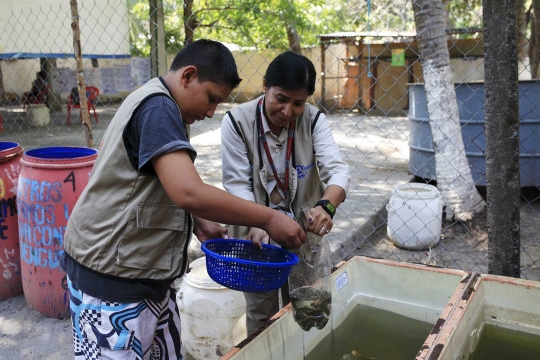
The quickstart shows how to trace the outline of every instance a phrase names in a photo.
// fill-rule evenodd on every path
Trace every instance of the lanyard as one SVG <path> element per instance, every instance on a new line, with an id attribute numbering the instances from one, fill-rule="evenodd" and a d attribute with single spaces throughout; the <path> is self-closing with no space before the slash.
<path id="1" fill-rule="evenodd" d="M 259 120 L 260 124 L 261 140 L 269 163 L 272 169 L 274 177 L 278 185 L 283 192 L 286 202 L 289 197 L 289 183 L 290 161 L 292 150 L 295 129 L 296 119 L 293 120 L 289 125 L 286 154 L 285 171 L 285 182 L 284 186 L 279 177 L 275 165 L 271 156 L 263 126 L 262 119 L 262 107 L 263 99 L 261 99 L 258 104 L 259 112 Z"/>

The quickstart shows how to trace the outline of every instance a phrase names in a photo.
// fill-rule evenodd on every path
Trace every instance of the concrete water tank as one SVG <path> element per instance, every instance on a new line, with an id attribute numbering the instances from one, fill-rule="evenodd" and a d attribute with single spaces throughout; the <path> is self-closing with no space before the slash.
<path id="1" fill-rule="evenodd" d="M 485 154 L 486 146 L 484 100 L 484 81 L 455 84 L 463 140 L 473 179 L 477 186 L 486 186 L 486 158 Z M 519 82 L 520 147 L 520 182 L 522 187 L 535 186 L 540 186 L 540 83 L 535 80 Z M 409 84 L 409 98 L 410 108 L 409 112 L 410 128 L 410 135 L 409 140 L 410 154 L 409 169 L 411 173 L 425 179 L 436 180 L 435 159 L 427 107 L 427 101 L 424 84 Z"/>

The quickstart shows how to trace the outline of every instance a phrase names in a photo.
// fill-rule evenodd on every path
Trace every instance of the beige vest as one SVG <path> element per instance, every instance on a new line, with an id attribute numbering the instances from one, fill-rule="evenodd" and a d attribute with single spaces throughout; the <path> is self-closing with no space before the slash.
<path id="1" fill-rule="evenodd" d="M 305 111 L 297 118 L 296 124 L 291 168 L 289 172 L 291 200 L 289 207 L 300 225 L 306 229 L 307 225 L 305 213 L 323 196 L 325 188 L 320 179 L 319 173 L 315 158 L 312 137 L 312 132 L 320 113 L 313 105 L 306 104 Z M 268 206 L 270 202 L 266 189 L 267 181 L 267 172 L 272 170 L 265 165 L 263 161 L 265 155 L 260 146 L 260 129 L 257 114 L 257 105 L 260 98 L 238 106 L 232 110 L 228 114 L 236 132 L 243 139 L 248 155 L 250 164 L 252 168 L 252 187 L 256 202 Z M 230 235 L 235 238 L 245 239 L 248 228 L 240 226 L 229 226 Z"/>
<path id="2" fill-rule="evenodd" d="M 65 235 L 65 251 L 79 263 L 97 272 L 124 278 L 165 280 L 179 276 L 184 272 L 187 259 L 187 240 L 190 233 L 191 219 L 189 214 L 175 205 L 166 193 L 158 178 L 141 174 L 133 168 L 126 153 L 122 134 L 132 115 L 143 100 L 154 94 L 171 95 L 158 78 L 154 78 L 127 97 L 116 113 L 106 131 L 100 151 L 92 171 L 89 182 L 75 206 L 69 220 Z"/>

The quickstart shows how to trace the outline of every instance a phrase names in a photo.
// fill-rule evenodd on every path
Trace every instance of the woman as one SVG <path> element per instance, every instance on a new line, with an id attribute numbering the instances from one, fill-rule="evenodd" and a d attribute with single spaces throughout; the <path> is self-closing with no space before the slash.
<path id="1" fill-rule="evenodd" d="M 288 51 L 278 56 L 270 63 L 263 81 L 264 95 L 250 102 L 240 105 L 226 114 L 222 122 L 222 156 L 223 184 L 226 190 L 232 194 L 281 211 L 293 218 L 308 231 L 321 235 L 329 234 L 333 225 L 332 219 L 338 205 L 344 201 L 350 178 L 348 165 L 342 159 L 324 115 L 306 101 L 315 91 L 316 72 L 313 63 L 304 56 Z M 278 290 L 264 293 L 244 293 L 247 304 L 247 322 L 248 334 L 252 334 L 279 310 Z M 232 226 L 228 229 L 231 237 L 251 240 L 257 246 L 270 240 L 268 235 L 263 229 Z M 284 304 L 288 303 L 286 287 L 283 288 Z"/>

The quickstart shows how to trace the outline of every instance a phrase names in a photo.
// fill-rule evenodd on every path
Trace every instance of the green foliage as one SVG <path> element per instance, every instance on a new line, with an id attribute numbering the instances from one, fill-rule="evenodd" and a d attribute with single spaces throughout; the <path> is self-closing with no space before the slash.
<path id="1" fill-rule="evenodd" d="M 131 56 L 150 57 L 150 43 L 150 29 L 149 18 L 150 6 L 148 0 L 128 0 L 128 18 L 130 31 L 129 36 L 130 36 Z M 183 11 L 183 3 L 172 0 L 163 0 L 165 29 L 165 39 L 167 51 L 171 53 L 176 53 L 181 49 L 184 40 L 183 21 L 182 17 Z"/>
<path id="2" fill-rule="evenodd" d="M 450 0 L 447 4 L 447 9 L 450 15 L 450 28 L 483 28 L 482 15 L 482 0 Z"/>
<path id="3" fill-rule="evenodd" d="M 302 47 L 319 46 L 318 34 L 346 31 L 367 31 L 367 0 L 333 0 L 329 2 L 321 0 L 201 0 L 193 2 L 191 23 L 193 24 L 195 39 L 208 38 L 237 45 L 246 49 L 274 49 L 283 50 L 289 48 L 287 28 L 293 29 L 299 34 Z M 375 30 L 388 30 L 395 31 L 414 30 L 414 17 L 410 0 L 371 0 L 370 29 Z M 133 56 L 150 56 L 149 12 L 149 0 L 128 0 L 131 50 Z M 163 0 L 165 20 L 165 34 L 167 51 L 174 54 L 181 49 L 185 40 L 184 27 L 184 0 Z M 482 0 L 445 0 L 449 14 L 450 27 L 455 28 L 481 27 Z"/>

